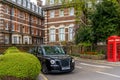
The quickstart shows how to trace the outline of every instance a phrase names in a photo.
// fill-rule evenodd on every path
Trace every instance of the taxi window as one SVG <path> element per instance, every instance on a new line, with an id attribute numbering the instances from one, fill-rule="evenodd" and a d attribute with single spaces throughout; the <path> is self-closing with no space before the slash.
<path id="1" fill-rule="evenodd" d="M 43 55 L 43 52 L 41 47 L 38 47 L 38 53 L 39 55 Z"/>

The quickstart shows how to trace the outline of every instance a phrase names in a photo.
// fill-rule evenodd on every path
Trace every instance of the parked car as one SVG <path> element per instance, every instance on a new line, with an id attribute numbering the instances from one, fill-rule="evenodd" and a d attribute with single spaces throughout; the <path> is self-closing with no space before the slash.
<path id="1" fill-rule="evenodd" d="M 38 46 L 31 49 L 30 50 L 29 52 L 37 56 L 41 63 L 42 67 L 42 72 L 45 73 L 49 73 L 64 72 L 70 72 L 74 70 L 75 63 L 73 58 L 65 53 L 65 52 L 61 46 L 54 46 L 44 45 L 40 45 L 42 46 Z"/>

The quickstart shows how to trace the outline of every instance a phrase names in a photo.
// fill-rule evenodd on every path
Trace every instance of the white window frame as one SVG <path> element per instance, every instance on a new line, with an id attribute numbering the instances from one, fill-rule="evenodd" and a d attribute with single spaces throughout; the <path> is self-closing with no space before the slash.
<path id="1" fill-rule="evenodd" d="M 51 42 L 55 42 L 56 40 L 56 32 L 55 28 L 51 28 L 49 31 L 49 41 Z"/>
<path id="2" fill-rule="evenodd" d="M 17 34 L 13 34 L 12 37 L 12 44 L 22 44 L 22 36 Z"/>
<path id="3" fill-rule="evenodd" d="M 30 6 L 30 2 L 28 2 L 27 7 L 28 9 L 32 8 Z"/>
<path id="4" fill-rule="evenodd" d="M 12 8 L 12 14 L 10 15 L 14 16 L 15 12 L 15 10 L 16 9 Z"/>
<path id="5" fill-rule="evenodd" d="M 62 17 L 64 16 L 64 10 L 61 10 L 60 8 L 59 12 L 59 16 Z"/>
<path id="6" fill-rule="evenodd" d="M 34 11 L 34 4 L 32 4 L 32 11 Z"/>
<path id="7" fill-rule="evenodd" d="M 9 8 L 10 7 L 6 6 L 6 13 L 9 14 L 10 13 Z"/>
<path id="8" fill-rule="evenodd" d="M 50 12 L 50 18 L 54 18 L 55 16 L 55 12 L 56 11 L 52 10 Z"/>
<path id="9" fill-rule="evenodd" d="M 72 7 L 70 8 L 69 9 L 69 15 L 72 16 L 74 15 L 74 8 Z"/>
<path id="10" fill-rule="evenodd" d="M 39 8 L 39 14 L 43 13 L 42 12 L 42 8 L 40 6 Z"/>
<path id="11" fill-rule="evenodd" d="M 34 6 L 34 10 L 36 13 L 36 8 L 37 8 L 35 4 Z"/>
<path id="12" fill-rule="evenodd" d="M 10 23 L 6 22 L 5 30 L 9 30 L 9 24 Z"/>
<path id="13" fill-rule="evenodd" d="M 74 33 L 73 31 L 74 29 L 72 26 L 68 28 L 68 39 L 69 41 L 73 41 Z"/>
<path id="14" fill-rule="evenodd" d="M 9 44 L 9 36 L 5 35 L 5 44 Z"/>
<path id="15" fill-rule="evenodd" d="M 17 0 L 17 2 L 20 6 L 22 4 L 22 0 Z"/>
<path id="16" fill-rule="evenodd" d="M 18 39 L 17 41 L 18 37 L 17 36 L 13 36 L 13 44 L 18 44 Z"/>
<path id="17" fill-rule="evenodd" d="M 61 28 L 59 28 L 59 41 L 65 41 L 65 28 L 63 27 Z"/>
<path id="18" fill-rule="evenodd" d="M 38 6 L 36 6 L 36 11 L 38 14 L 39 11 Z"/>
<path id="19" fill-rule="evenodd" d="M 12 25 L 12 31 L 16 30 L 14 28 L 15 26 L 13 22 Z"/>
<path id="20" fill-rule="evenodd" d="M 26 44 L 26 41 L 28 45 L 28 40 L 29 40 L 26 36 L 24 39 L 24 44 Z"/>
<path id="21" fill-rule="evenodd" d="M 23 44 L 30 44 L 31 40 L 30 42 L 30 36 L 23 36 Z"/>

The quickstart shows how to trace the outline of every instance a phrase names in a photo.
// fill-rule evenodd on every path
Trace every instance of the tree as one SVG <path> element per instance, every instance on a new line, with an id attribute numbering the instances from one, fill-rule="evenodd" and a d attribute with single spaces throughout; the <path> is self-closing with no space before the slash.
<path id="1" fill-rule="evenodd" d="M 82 43 L 88 43 L 92 44 L 93 40 L 92 28 L 89 26 L 84 26 L 80 27 L 76 33 L 75 38 L 76 45 L 77 44 Z"/>
<path id="2" fill-rule="evenodd" d="M 91 8 L 92 7 L 95 5 L 96 1 L 97 0 L 71 0 L 73 1 L 67 0 L 62 0 L 62 3 L 63 7 L 61 8 L 66 8 L 73 7 L 75 11 L 75 19 L 76 23 L 75 36 L 75 43 L 77 44 L 86 42 L 84 43 L 91 43 L 91 42 L 93 39 L 91 32 L 92 31 L 91 26 L 90 28 L 88 21 L 89 21 L 88 18 L 89 13 L 88 15 L 89 9 L 90 9 L 88 5 L 91 4 Z"/>
<path id="3" fill-rule="evenodd" d="M 120 24 L 120 6 L 117 6 L 119 5 L 115 2 L 112 2 L 112 0 L 107 0 L 103 0 L 103 2 L 98 4 L 97 6 L 96 4 L 96 9 L 94 13 L 92 14 L 91 18 L 93 31 L 94 39 L 94 43 L 101 42 L 105 42 L 108 37 L 112 35 L 119 35 L 120 33 L 118 30 L 120 30 L 120 26 L 119 28 Z M 114 1 L 116 0 L 113 0 Z"/>

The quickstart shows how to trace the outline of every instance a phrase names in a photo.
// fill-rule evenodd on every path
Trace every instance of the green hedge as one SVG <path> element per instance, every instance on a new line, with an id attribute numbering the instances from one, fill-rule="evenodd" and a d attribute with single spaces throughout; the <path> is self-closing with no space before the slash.
<path id="1" fill-rule="evenodd" d="M 13 53 L 11 54 L 15 53 L 19 53 L 21 51 L 15 47 L 10 47 L 3 53 L 6 54 L 10 54 Z"/>
<path id="2" fill-rule="evenodd" d="M 38 75 L 39 75 L 41 68 L 40 62 L 39 61 L 34 55 L 23 52 L 20 52 L 18 53 L 1 55 L 0 58 L 0 78 L 3 80 L 8 80 L 8 79 L 12 77 L 17 79 L 14 80 L 34 80 L 35 80 Z M 13 80 L 15 79 L 11 79 Z M 7 79 L 6 78 L 7 76 Z"/>

